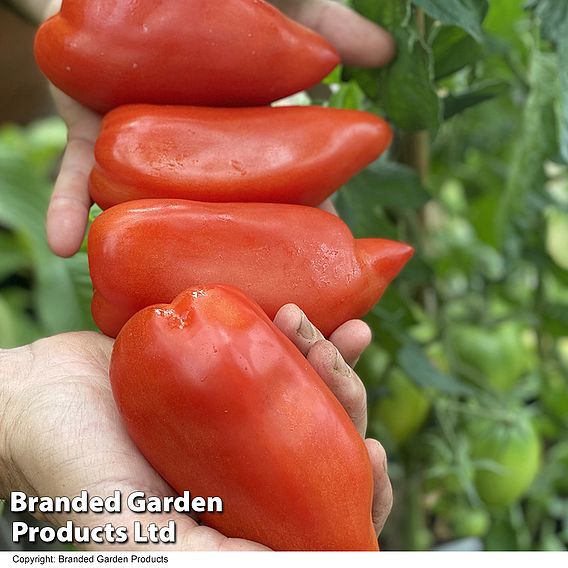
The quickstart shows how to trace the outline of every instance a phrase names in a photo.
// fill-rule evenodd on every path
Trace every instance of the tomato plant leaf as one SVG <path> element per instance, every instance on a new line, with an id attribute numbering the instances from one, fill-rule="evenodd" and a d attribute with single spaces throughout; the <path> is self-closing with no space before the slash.
<path id="1" fill-rule="evenodd" d="M 441 103 L 436 92 L 433 80 L 433 61 L 430 49 L 421 36 L 413 18 L 409 0 L 385 0 L 378 3 L 364 0 L 354 0 L 353 5 L 364 15 L 377 22 L 392 33 L 397 44 L 397 56 L 391 64 L 379 70 L 367 71 L 353 71 L 349 68 L 345 68 L 345 77 L 355 78 L 367 95 L 376 100 L 387 116 L 398 127 L 407 131 L 429 130 L 434 131 L 438 128 L 441 118 Z"/>
<path id="2" fill-rule="evenodd" d="M 543 316 L 543 326 L 545 330 L 553 336 L 560 337 L 568 336 L 568 305 L 556 303 L 546 306 Z"/>
<path id="3" fill-rule="evenodd" d="M 431 44 L 434 58 L 434 67 L 436 79 L 441 79 L 477 62 L 483 56 L 483 50 L 480 45 L 468 34 L 458 27 L 454 26 L 442 26 L 435 34 Z"/>
<path id="4" fill-rule="evenodd" d="M 559 43 L 558 48 L 558 60 L 560 91 L 560 96 L 557 105 L 557 110 L 559 134 L 560 153 L 564 162 L 568 164 L 568 27 L 567 25 L 566 34 Z"/>
<path id="5" fill-rule="evenodd" d="M 556 132 L 553 105 L 558 92 L 557 63 L 556 55 L 534 50 L 529 75 L 530 92 L 526 102 L 523 115 L 522 132 L 514 147 L 507 183 L 502 198 L 498 213 L 498 225 L 500 229 L 500 239 L 504 239 L 512 220 L 517 224 L 527 219 L 531 212 L 528 199 L 531 195 L 541 191 L 545 181 L 544 162 L 556 153 Z"/>
<path id="6" fill-rule="evenodd" d="M 340 84 L 339 89 L 330 96 L 329 103 L 330 106 L 338 108 L 358 110 L 358 109 L 362 108 L 364 99 L 364 92 L 356 81 L 353 80 L 346 83 Z"/>
<path id="7" fill-rule="evenodd" d="M 528 5 L 539 19 L 543 36 L 556 44 L 558 57 L 559 97 L 556 107 L 559 131 L 560 152 L 563 160 L 568 164 L 568 3 L 555 0 L 532 0 Z"/>
<path id="8" fill-rule="evenodd" d="M 481 25 L 488 9 L 488 2 L 485 0 L 412 0 L 415 5 L 421 8 L 431 17 L 445 24 L 460 26 L 479 42 L 483 41 L 483 31 Z"/>
<path id="9" fill-rule="evenodd" d="M 397 234 L 395 227 L 385 214 L 383 208 L 420 208 L 431 198 L 423 187 L 417 174 L 414 170 L 408 167 L 394 162 L 379 160 L 350 180 L 338 194 L 336 198 L 336 205 L 342 217 L 347 223 L 357 237 L 369 237 L 396 238 Z"/>
<path id="10" fill-rule="evenodd" d="M 17 237 L 22 253 L 33 272 L 33 304 L 37 318 L 41 325 L 41 333 L 52 334 L 71 330 L 84 329 L 88 324 L 88 312 L 79 303 L 76 289 L 67 267 L 65 260 L 54 255 L 47 245 L 44 229 L 44 221 L 50 194 L 50 183 L 46 175 L 57 151 L 61 152 L 65 139 L 62 133 L 60 121 L 39 122 L 26 132 L 10 126 L 0 132 L 0 224 Z"/>
<path id="11" fill-rule="evenodd" d="M 542 32 L 544 37 L 555 42 L 562 40 L 568 29 L 568 3 L 556 0 L 531 0 L 526 3 L 526 7 L 533 10 L 535 15 L 539 18 Z"/>
<path id="12" fill-rule="evenodd" d="M 468 386 L 462 383 L 456 378 L 442 372 L 433 365 L 420 347 L 414 344 L 407 344 L 397 353 L 397 361 L 399 365 L 413 381 L 419 386 L 425 389 L 434 389 L 444 393 L 454 395 L 471 393 L 472 389 Z"/>
<path id="13" fill-rule="evenodd" d="M 468 90 L 459 94 L 451 94 L 444 98 L 444 118 L 447 120 L 455 115 L 460 113 L 469 108 L 475 106 L 498 96 L 504 92 L 507 88 L 507 84 L 503 82 L 475 86 Z"/>

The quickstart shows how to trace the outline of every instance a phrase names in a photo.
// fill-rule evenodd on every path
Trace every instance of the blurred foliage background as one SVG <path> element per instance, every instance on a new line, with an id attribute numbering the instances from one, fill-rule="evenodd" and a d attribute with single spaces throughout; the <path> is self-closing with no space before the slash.
<path id="1" fill-rule="evenodd" d="M 337 209 L 358 237 L 384 237 L 407 241 L 417 248 L 416 256 L 367 319 L 374 332 L 374 342 L 356 366 L 369 391 L 370 433 L 386 445 L 396 504 L 381 539 L 383 550 L 567 550 L 568 542 L 568 3 L 552 0 L 350 0 L 352 7 L 391 30 L 398 42 L 397 60 L 385 70 L 337 69 L 323 87 L 294 98 L 293 102 L 369 110 L 387 117 L 397 130 L 391 152 L 352 180 L 336 197 Z M 57 117 L 49 117 L 22 127 L 9 123 L 0 126 L 0 347 L 12 347 L 66 330 L 94 328 L 88 311 L 91 292 L 85 251 L 66 261 L 53 256 L 45 243 L 44 218 L 53 179 L 65 141 L 65 128 Z"/>

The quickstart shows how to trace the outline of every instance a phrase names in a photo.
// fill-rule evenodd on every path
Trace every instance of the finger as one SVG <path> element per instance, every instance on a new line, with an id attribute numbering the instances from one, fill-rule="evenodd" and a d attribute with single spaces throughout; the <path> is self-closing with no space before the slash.
<path id="1" fill-rule="evenodd" d="M 273 0 L 273 4 L 294 19 L 317 32 L 324 37 L 336 48 L 345 64 L 363 67 L 381 67 L 393 59 L 396 50 L 394 41 L 391 35 L 383 29 L 350 9 L 336 2 L 329 0 Z"/>
<path id="2" fill-rule="evenodd" d="M 296 346 L 304 356 L 307 356 L 309 351 L 313 345 L 324 338 L 322 334 L 313 325 L 299 307 L 293 304 L 287 304 L 279 310 L 274 319 L 275 324 Z"/>
<path id="3" fill-rule="evenodd" d="M 351 320 L 343 324 L 332 333 L 329 339 L 337 348 L 349 366 L 353 368 L 356 364 L 363 351 L 368 347 L 372 339 L 372 333 L 368 325 L 364 322 L 360 320 Z"/>
<path id="4" fill-rule="evenodd" d="M 65 257 L 71 256 L 79 250 L 85 233 L 91 201 L 88 190 L 88 178 L 94 162 L 94 146 L 100 125 L 100 118 L 60 92 L 56 92 L 54 96 L 60 113 L 68 127 L 68 141 L 47 213 L 46 227 L 48 242 L 55 254 Z"/>
<path id="5" fill-rule="evenodd" d="M 392 509 L 393 501 L 393 492 L 387 468 L 387 458 L 386 453 L 383 447 L 378 441 L 371 439 L 366 439 L 365 443 L 367 447 L 373 470 L 374 487 L 374 491 L 372 511 L 373 523 L 378 536 L 381 532 Z"/>
<path id="6" fill-rule="evenodd" d="M 330 341 L 320 340 L 309 351 L 307 359 L 343 406 L 353 422 L 358 432 L 364 437 L 367 425 L 367 404 L 365 387 L 355 372 L 348 366 L 339 352 Z"/>
<path id="7" fill-rule="evenodd" d="M 302 310 L 294 304 L 287 304 L 281 308 L 275 317 L 274 323 L 296 346 L 306 357 L 311 347 L 324 338 L 323 334 L 312 324 Z M 359 320 L 351 320 L 338 328 L 329 338 L 339 351 L 341 355 L 349 365 L 353 367 L 363 351 L 370 343 L 372 336 L 370 329 L 365 323 Z"/>

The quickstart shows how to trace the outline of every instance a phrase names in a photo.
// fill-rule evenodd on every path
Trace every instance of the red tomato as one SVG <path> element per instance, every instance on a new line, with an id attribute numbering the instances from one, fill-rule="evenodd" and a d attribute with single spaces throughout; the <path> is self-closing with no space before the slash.
<path id="1" fill-rule="evenodd" d="M 369 113 L 318 107 L 223 109 L 195 107 L 166 107 L 146 105 L 130 105 L 115 110 L 105 117 L 96 147 L 97 164 L 90 178 L 90 194 L 103 209 L 121 202 L 145 198 L 179 198 L 211 202 L 261 202 L 318 205 L 354 175 L 384 152 L 391 140 L 391 130 L 385 121 Z"/>
<path id="2" fill-rule="evenodd" d="M 97 112 L 104 113 L 120 105 L 132 103 L 181 104 L 207 106 L 251 106 L 264 105 L 314 85 L 327 75 L 339 62 L 338 54 L 325 40 L 310 30 L 296 23 L 262 0 L 159 0 L 143 0 L 120 2 L 113 0 L 63 0 L 61 12 L 48 20 L 38 30 L 35 43 L 35 54 L 38 65 L 54 84 L 73 98 Z"/>
<path id="3" fill-rule="evenodd" d="M 206 203 L 178 200 L 142 200 L 120 204 L 105 211 L 94 221 L 89 233 L 89 259 L 91 276 L 96 293 L 93 305 L 94 320 L 104 333 L 114 337 L 129 317 L 144 307 L 170 301 L 184 290 L 203 282 L 233 285 L 249 294 L 272 319 L 284 304 L 294 303 L 300 306 L 315 325 L 327 336 L 343 323 L 366 313 L 378 300 L 388 285 L 414 253 L 412 247 L 402 243 L 380 239 L 354 239 L 348 228 L 338 217 L 315 208 L 296 205 L 239 203 Z"/>
<path id="4" fill-rule="evenodd" d="M 202 514 L 201 521 L 228 536 L 250 539 L 278 550 L 378 550 L 371 518 L 373 486 L 372 470 L 365 444 L 341 405 L 300 352 L 274 325 L 260 308 L 239 291 L 219 285 L 187 290 L 170 305 L 153 306 L 140 311 L 125 325 L 115 344 L 109 368 L 113 394 L 131 437 L 151 464 L 177 492 L 190 491 L 193 496 L 221 496 L 224 504 L 223 514 Z"/>

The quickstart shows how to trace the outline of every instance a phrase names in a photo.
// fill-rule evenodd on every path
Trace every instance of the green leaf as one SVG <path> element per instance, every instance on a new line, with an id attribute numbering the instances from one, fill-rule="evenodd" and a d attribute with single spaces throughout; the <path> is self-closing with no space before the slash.
<path id="1" fill-rule="evenodd" d="M 336 207 L 340 216 L 350 228 L 353 234 L 357 238 L 370 238 L 374 237 L 379 238 L 396 239 L 398 234 L 397 228 L 387 216 L 382 208 L 377 204 L 373 206 L 356 191 L 351 191 L 344 188 L 337 194 L 335 202 Z"/>
<path id="2" fill-rule="evenodd" d="M 466 31 L 480 43 L 483 39 L 483 33 L 481 25 L 488 9 L 488 4 L 486 0 L 412 0 L 415 5 L 420 7 L 431 17 L 445 24 L 458 26 L 462 28 Z"/>
<path id="3" fill-rule="evenodd" d="M 349 68 L 344 69 L 346 77 L 356 79 L 367 95 L 376 100 L 392 122 L 400 128 L 409 131 L 429 130 L 434 131 L 438 128 L 441 117 L 441 105 L 433 81 L 433 62 L 430 50 L 421 37 L 412 16 L 411 6 L 409 0 L 384 0 L 380 2 L 360 0 L 355 0 L 353 4 L 362 14 L 380 24 L 392 33 L 397 44 L 397 56 L 391 64 L 383 69 L 371 71 L 354 71 Z M 378 84 L 378 89 L 373 88 Z"/>
<path id="4" fill-rule="evenodd" d="M 363 107 L 364 93 L 358 83 L 352 80 L 347 83 L 343 83 L 336 92 L 333 93 L 329 100 L 330 107 L 341 108 L 347 109 L 358 110 Z"/>
<path id="5" fill-rule="evenodd" d="M 378 2 L 375 0 L 352 0 L 351 4 L 359 13 L 369 19 L 380 23 L 389 30 L 393 28 L 400 19 L 401 13 L 405 13 L 409 8 L 409 2 L 405 0 L 398 2 Z"/>
<path id="6" fill-rule="evenodd" d="M 37 339 L 40 335 L 39 331 L 34 323 L 27 314 L 14 308 L 4 294 L 0 292 L 0 348 L 9 349 L 27 344 Z"/>
<path id="7" fill-rule="evenodd" d="M 19 242 L 13 234 L 1 231 L 0 234 L 0 282 L 14 274 L 19 272 L 24 269 L 29 267 L 30 261 L 22 250 Z"/>
<path id="8" fill-rule="evenodd" d="M 559 41 L 558 48 L 558 66 L 560 89 L 560 96 L 556 108 L 558 123 L 560 151 L 563 161 L 568 164 L 568 29 L 566 35 Z"/>
<path id="9" fill-rule="evenodd" d="M 414 170 L 406 166 L 393 162 L 379 160 L 350 180 L 340 192 L 336 199 L 336 204 L 341 215 L 350 226 L 356 237 L 386 237 L 396 238 L 396 232 L 395 228 L 385 215 L 383 208 L 420 208 L 431 198 L 421 184 L 419 177 Z"/>
<path id="10" fill-rule="evenodd" d="M 533 8 L 536 15 L 540 20 L 543 36 L 557 44 L 558 60 L 559 92 L 559 99 L 556 104 L 556 108 L 558 120 L 560 147 L 560 152 L 563 160 L 568 164 L 568 2 L 556 0 L 535 0 L 528 5 Z"/>
<path id="11" fill-rule="evenodd" d="M 480 45 L 469 35 L 460 28 L 453 26 L 442 26 L 437 32 L 432 42 L 432 49 L 434 57 L 435 78 L 440 79 L 446 77 L 460 70 L 477 62 L 483 56 L 483 51 Z"/>
<path id="12" fill-rule="evenodd" d="M 65 266 L 70 275 L 81 311 L 84 317 L 83 329 L 98 330 L 92 318 L 91 311 L 91 303 L 93 292 L 92 282 L 90 276 L 88 260 L 88 256 L 86 252 L 79 252 L 72 257 L 64 260 Z"/>
<path id="13" fill-rule="evenodd" d="M 568 305 L 562 304 L 550 304 L 546 306 L 543 316 L 543 328 L 554 337 L 561 337 L 568 336 Z"/>
<path id="14" fill-rule="evenodd" d="M 427 389 L 434 389 L 450 395 L 470 394 L 474 391 L 468 386 L 463 384 L 453 376 L 443 373 L 432 364 L 427 356 L 419 346 L 414 344 L 407 344 L 398 352 L 397 357 L 398 364 L 415 383 L 422 388 Z"/>
<path id="15" fill-rule="evenodd" d="M 49 198 L 50 187 L 45 175 L 46 162 L 42 160 L 35 161 L 34 154 L 30 149 L 35 143 L 33 139 L 34 129 L 30 141 L 21 133 L 12 129 L 4 129 L 0 134 L 0 224 L 14 233 L 21 244 L 21 249 L 33 270 L 33 292 L 35 312 L 42 326 L 42 333 L 51 334 L 73 330 L 84 329 L 88 324 L 88 313 L 80 303 L 73 281 L 63 259 L 56 257 L 48 247 L 44 231 L 44 221 Z"/>
<path id="16" fill-rule="evenodd" d="M 447 120 L 455 115 L 460 113 L 469 108 L 477 105 L 501 95 L 508 89 L 507 83 L 499 82 L 490 84 L 474 86 L 467 91 L 456 95 L 452 94 L 448 95 L 444 100 L 444 119 Z"/>
<path id="17" fill-rule="evenodd" d="M 560 41 L 565 38 L 568 28 L 568 3 L 561 0 L 533 0 L 526 5 L 533 9 L 535 14 L 540 20 L 543 36 L 548 39 L 555 42 Z"/>
<path id="18" fill-rule="evenodd" d="M 490 3 L 489 10 L 483 24 L 484 30 L 489 34 L 499 37 L 499 40 L 505 40 L 509 43 L 515 44 L 515 48 L 519 49 L 521 44 L 519 31 L 517 28 L 519 23 L 524 17 L 523 0 L 499 0 Z"/>
<path id="19" fill-rule="evenodd" d="M 531 215 L 530 196 L 542 190 L 545 180 L 543 163 L 556 153 L 556 132 L 553 105 L 558 93 L 558 78 L 557 59 L 555 54 L 544 53 L 534 50 L 529 75 L 530 92 L 524 108 L 521 134 L 515 144 L 506 185 L 497 214 L 497 222 L 500 229 L 500 240 L 504 239 L 512 222 L 519 223 Z"/>

